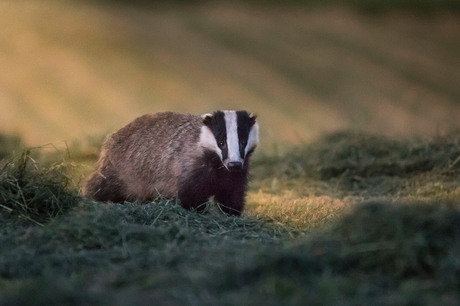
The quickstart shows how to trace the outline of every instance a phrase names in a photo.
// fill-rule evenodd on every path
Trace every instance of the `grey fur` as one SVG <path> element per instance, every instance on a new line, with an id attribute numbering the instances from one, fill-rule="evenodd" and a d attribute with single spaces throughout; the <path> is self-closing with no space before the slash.
<path id="1" fill-rule="evenodd" d="M 106 197 L 105 192 L 111 192 L 113 200 L 117 200 L 117 195 L 128 200 L 148 201 L 155 198 L 160 194 L 167 197 L 177 197 L 178 178 L 185 173 L 181 173 L 192 167 L 194 162 L 202 154 L 202 150 L 198 145 L 200 130 L 202 126 L 202 117 L 168 112 L 167 113 L 149 114 L 138 118 L 123 128 L 109 136 L 104 143 L 96 171 L 90 179 L 84 191 L 85 195 L 96 199 Z M 110 190 L 102 190 L 106 187 L 105 180 L 110 186 Z"/>

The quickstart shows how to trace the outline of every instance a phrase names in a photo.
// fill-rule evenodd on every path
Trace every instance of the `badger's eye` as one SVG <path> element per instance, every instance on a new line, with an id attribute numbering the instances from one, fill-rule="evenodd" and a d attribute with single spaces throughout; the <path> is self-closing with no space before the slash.
<path id="1" fill-rule="evenodd" d="M 247 145 L 247 140 L 244 140 L 244 139 L 240 141 L 240 145 L 244 147 Z"/>
<path id="2" fill-rule="evenodd" d="M 222 140 L 218 142 L 219 147 L 224 148 L 225 148 L 226 144 L 226 143 L 227 142 Z"/>

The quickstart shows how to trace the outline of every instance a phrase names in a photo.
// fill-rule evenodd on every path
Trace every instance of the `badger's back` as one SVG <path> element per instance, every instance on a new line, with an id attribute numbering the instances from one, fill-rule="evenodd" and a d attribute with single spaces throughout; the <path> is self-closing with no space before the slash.
<path id="1" fill-rule="evenodd" d="M 99 200 L 116 200 L 120 198 L 124 200 L 151 200 L 160 194 L 171 198 L 177 195 L 179 178 L 202 153 L 198 144 L 202 119 L 197 116 L 167 112 L 165 113 L 149 114 L 138 118 L 118 131 L 109 136 L 103 146 L 97 170 L 88 183 L 85 193 L 94 198 L 98 199 L 97 194 L 101 194 Z M 111 190 L 112 194 L 105 197 L 101 189 L 101 180 L 110 180 L 110 184 L 117 187 Z"/>

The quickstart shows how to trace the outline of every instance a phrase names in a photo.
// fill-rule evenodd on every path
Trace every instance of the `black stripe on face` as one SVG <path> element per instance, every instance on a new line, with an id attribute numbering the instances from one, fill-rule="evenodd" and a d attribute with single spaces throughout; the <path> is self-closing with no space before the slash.
<path id="1" fill-rule="evenodd" d="M 239 140 L 239 149 L 241 158 L 245 159 L 245 150 L 248 140 L 250 131 L 255 122 L 256 121 L 251 118 L 250 118 L 248 113 L 245 111 L 238 111 L 236 112 L 237 116 L 238 136 Z"/>
<path id="2" fill-rule="evenodd" d="M 224 112 L 220 111 L 216 111 L 212 116 L 205 119 L 204 123 L 212 132 L 216 139 L 217 144 L 221 151 L 222 155 L 222 160 L 224 160 L 228 157 L 227 138 L 226 131 L 225 116 Z"/>

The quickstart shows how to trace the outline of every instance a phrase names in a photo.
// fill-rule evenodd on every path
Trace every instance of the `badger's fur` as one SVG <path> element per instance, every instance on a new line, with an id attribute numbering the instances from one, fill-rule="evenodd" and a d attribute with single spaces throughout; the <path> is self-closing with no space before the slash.
<path id="1" fill-rule="evenodd" d="M 178 197 L 185 208 L 198 208 L 212 196 L 221 204 L 221 208 L 229 214 L 240 215 L 243 210 L 248 178 L 249 163 L 250 157 L 258 143 L 258 125 L 255 115 L 242 111 L 217 111 L 212 114 L 206 114 L 202 116 L 186 115 L 169 112 L 145 115 L 136 119 L 123 128 L 109 136 L 104 143 L 96 171 L 89 180 L 84 191 L 85 195 L 96 200 L 117 202 L 132 201 L 147 202 L 161 195 L 168 197 Z"/>

